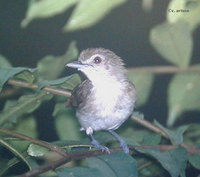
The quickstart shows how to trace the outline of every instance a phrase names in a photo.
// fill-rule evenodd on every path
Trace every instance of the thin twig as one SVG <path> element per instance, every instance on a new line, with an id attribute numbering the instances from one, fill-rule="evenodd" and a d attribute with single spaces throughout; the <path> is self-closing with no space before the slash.
<path id="1" fill-rule="evenodd" d="M 162 74 L 171 74 L 176 73 L 191 72 L 195 72 L 200 73 L 200 66 L 198 66 L 194 65 L 196 66 L 191 66 L 186 68 L 182 68 L 174 66 L 153 66 L 141 67 L 137 67 L 129 68 L 129 71 L 133 71 L 139 73 L 145 73 Z"/>
<path id="2" fill-rule="evenodd" d="M 153 131 L 153 132 L 161 134 L 164 138 L 169 139 L 168 135 L 165 132 L 155 125 L 145 120 L 140 118 L 133 115 L 131 117 L 132 120 L 145 127 Z M 200 153 L 200 149 L 199 149 L 194 146 L 190 145 L 183 142 L 179 145 L 187 149 L 188 151 L 191 155 L 195 154 L 199 154 Z"/>
<path id="3" fill-rule="evenodd" d="M 18 80 L 9 79 L 8 82 L 8 84 L 21 87 L 32 89 L 36 89 L 39 87 L 35 84 L 30 84 L 30 83 Z M 71 95 L 72 94 L 68 91 L 60 89 L 55 88 L 48 86 L 47 86 L 42 89 L 53 94 L 63 96 L 70 97 Z"/>
<path id="4" fill-rule="evenodd" d="M 160 133 L 162 136 L 168 139 L 169 139 L 168 135 L 166 135 L 166 133 L 156 126 L 149 122 L 145 120 L 140 118 L 133 115 L 131 117 L 132 121 L 133 120 L 139 124 L 151 130 L 156 133 Z M 69 91 L 58 89 L 50 87 L 45 87 L 42 89 L 51 92 L 52 94 L 68 97 L 72 94 Z M 36 89 L 39 87 L 36 85 L 34 85 L 23 81 L 13 80 L 12 79 L 8 81 L 8 84 L 24 87 L 32 89 Z M 195 149 L 197 148 L 190 145 L 188 145 L 184 143 L 180 144 L 184 147 L 188 147 L 193 148 L 198 151 L 199 150 Z M 177 70 L 182 71 L 182 70 L 185 71 L 187 70 L 185 69 L 178 68 Z M 196 67 L 192 68 L 191 70 L 195 70 Z M 176 70 L 175 68 L 174 71 L 176 71 Z M 170 71 L 169 68 L 168 71 Z M 171 68 L 173 68 L 172 66 Z"/>
<path id="5" fill-rule="evenodd" d="M 128 71 L 132 71 L 140 73 L 146 73 L 163 74 L 181 73 L 184 72 L 196 72 L 200 73 L 200 66 L 191 66 L 186 68 L 182 68 L 174 66 L 148 66 L 146 67 L 137 67 L 129 68 Z M 23 81 L 11 79 L 9 79 L 7 83 L 11 85 L 23 87 L 33 89 L 37 89 L 38 87 L 37 85 L 28 83 Z M 65 90 L 58 89 L 47 86 L 43 88 L 43 90 L 47 91 L 53 94 L 64 96 L 70 97 L 71 93 Z"/>
<path id="6" fill-rule="evenodd" d="M 62 165 L 75 160 L 78 160 L 90 157 L 92 157 L 107 154 L 106 152 L 102 152 L 101 150 L 95 150 L 93 151 L 89 151 L 73 152 L 67 155 L 69 156 L 65 157 L 64 157 L 58 160 L 48 164 L 44 165 L 39 168 L 29 171 L 20 176 L 21 177 L 32 177 L 41 174 L 50 170 L 53 170 Z M 163 152 L 164 152 L 177 148 L 177 146 L 173 145 L 145 145 L 143 146 L 130 146 L 131 151 L 132 150 L 136 149 L 137 150 L 150 149 L 150 148 L 154 149 L 158 149 Z M 119 147 L 117 148 L 110 148 L 110 152 L 112 153 L 115 152 L 120 151 L 123 149 Z M 187 150 L 190 154 L 190 149 L 188 149 Z M 200 151 L 197 153 L 200 154 Z"/>
<path id="7" fill-rule="evenodd" d="M 6 98 L 17 94 L 20 92 L 18 91 L 20 90 L 16 89 L 11 88 L 13 89 L 8 88 L 8 89 L 3 90 L 0 95 L 0 100 L 2 98 Z"/>
<path id="8" fill-rule="evenodd" d="M 142 165 L 138 167 L 138 171 L 140 171 L 145 168 L 153 164 L 151 163 L 153 162 L 147 161 L 146 163 L 140 164 Z"/>
<path id="9" fill-rule="evenodd" d="M 71 161 L 82 159 L 88 157 L 92 157 L 107 154 L 106 152 L 102 152 L 101 150 L 96 150 L 94 151 L 87 151 L 75 152 L 69 153 L 67 157 L 64 157 L 58 160 L 48 164 L 44 165 L 41 167 L 34 170 L 28 172 L 20 176 L 21 177 L 30 177 L 38 175 L 50 170 L 52 170 L 58 167 Z M 115 149 L 110 149 L 110 152 L 115 152 L 121 150 L 121 148 L 113 148 Z"/>
<path id="10" fill-rule="evenodd" d="M 36 139 L 22 134 L 17 132 L 12 131 L 4 128 L 0 128 L 0 132 L 2 132 L 8 135 L 10 135 L 14 137 L 15 137 L 25 140 L 29 141 L 33 143 L 47 148 L 53 151 L 58 153 L 59 154 L 63 156 L 67 156 L 67 153 L 62 150 L 56 146 L 54 145 L 52 145 L 46 142 L 39 140 Z"/>
<path id="11" fill-rule="evenodd" d="M 133 115 L 131 117 L 132 121 L 133 120 L 139 124 L 153 131 L 153 132 L 161 134 L 162 136 L 168 139 L 168 135 L 163 131 L 159 128 L 151 123 L 145 120 L 140 118 Z"/>

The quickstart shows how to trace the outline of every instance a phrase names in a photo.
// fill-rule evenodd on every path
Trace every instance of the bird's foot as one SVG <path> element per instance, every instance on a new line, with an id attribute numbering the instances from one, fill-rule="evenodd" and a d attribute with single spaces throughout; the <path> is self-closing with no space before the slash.
<path id="1" fill-rule="evenodd" d="M 126 141 L 122 139 L 117 133 L 112 130 L 108 130 L 110 134 L 114 136 L 119 142 L 120 143 L 120 147 L 122 147 L 123 151 L 128 154 L 129 152 L 129 148 L 126 142 L 124 142 Z"/>
<path id="2" fill-rule="evenodd" d="M 126 142 L 122 139 L 120 141 L 120 147 L 122 147 L 123 151 L 128 154 L 130 151 L 128 146 Z"/>
<path id="3" fill-rule="evenodd" d="M 99 149 L 103 152 L 106 152 L 110 154 L 110 152 L 109 148 L 100 144 L 97 140 L 93 139 L 91 142 L 91 143 L 95 148 Z"/>

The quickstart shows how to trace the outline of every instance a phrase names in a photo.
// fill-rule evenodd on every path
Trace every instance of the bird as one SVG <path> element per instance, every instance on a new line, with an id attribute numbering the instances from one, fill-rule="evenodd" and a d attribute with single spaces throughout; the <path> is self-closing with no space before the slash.
<path id="1" fill-rule="evenodd" d="M 91 140 L 91 144 L 97 149 L 110 153 L 110 149 L 105 146 L 100 144 L 93 136 L 94 132 L 99 131 L 107 131 L 118 140 L 122 149 L 125 153 L 129 153 L 129 148 L 127 144 L 124 139 L 119 136 L 115 131 L 117 129 L 129 118 L 133 111 L 137 97 L 136 94 L 136 90 L 134 84 L 128 80 L 127 75 L 127 70 L 124 63 L 122 59 L 109 49 L 99 48 L 89 48 L 82 51 L 79 56 L 77 61 L 74 61 L 66 64 L 66 67 L 74 68 L 83 73 L 86 77 L 86 79 L 74 88 L 71 95 L 69 99 L 69 104 L 76 109 L 76 116 L 81 126 L 80 130 L 85 131 Z"/>

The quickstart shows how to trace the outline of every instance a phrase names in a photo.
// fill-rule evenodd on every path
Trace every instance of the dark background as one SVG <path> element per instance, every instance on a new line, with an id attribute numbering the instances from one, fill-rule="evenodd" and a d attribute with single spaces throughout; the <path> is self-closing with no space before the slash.
<path id="1" fill-rule="evenodd" d="M 152 10 L 148 13 L 143 11 L 141 5 L 141 1 L 130 0 L 115 9 L 98 23 L 90 28 L 73 32 L 63 33 L 62 29 L 70 15 L 74 7 L 64 13 L 51 18 L 36 20 L 32 21 L 26 28 L 21 28 L 20 23 L 25 16 L 28 0 L 0 0 L 0 54 L 4 55 L 14 66 L 20 66 L 35 67 L 38 60 L 47 55 L 63 55 L 72 40 L 76 40 L 79 50 L 80 50 L 90 47 L 103 47 L 112 50 L 124 59 L 128 67 L 135 66 L 164 65 L 170 65 L 157 54 L 150 44 L 149 39 L 149 30 L 156 25 L 165 21 L 166 9 L 169 2 L 167 1 L 155 1 Z M 161 75 L 156 77 L 152 90 L 151 95 L 147 103 L 142 107 L 137 108 L 137 110 L 143 112 L 146 118 L 151 121 L 151 120 L 156 119 L 164 124 L 167 116 L 167 94 L 166 96 L 168 83 L 170 81 L 171 75 Z M 41 106 L 41 108 L 35 112 L 39 126 L 40 138 L 44 140 L 51 141 L 56 140 L 56 133 L 53 131 L 54 127 L 51 115 L 52 114 L 54 101 L 51 101 Z M 194 49 L 191 63 L 194 64 L 199 62 L 200 56 L 199 50 L 200 42 L 200 27 L 193 32 L 194 44 Z M 191 122 L 196 122 L 200 115 L 200 112 L 187 112 L 177 124 L 181 124 Z M 45 114 L 50 120 L 43 120 L 41 115 Z"/>

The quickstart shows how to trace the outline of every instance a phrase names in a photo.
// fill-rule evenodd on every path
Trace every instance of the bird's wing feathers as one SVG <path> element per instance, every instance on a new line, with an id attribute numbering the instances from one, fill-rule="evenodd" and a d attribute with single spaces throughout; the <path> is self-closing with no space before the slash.
<path id="1" fill-rule="evenodd" d="M 80 84 L 75 87 L 70 98 L 70 105 L 74 107 L 78 107 L 82 105 L 87 99 L 87 98 L 91 91 L 92 85 L 91 81 L 87 79 L 87 80 L 84 81 Z"/>

